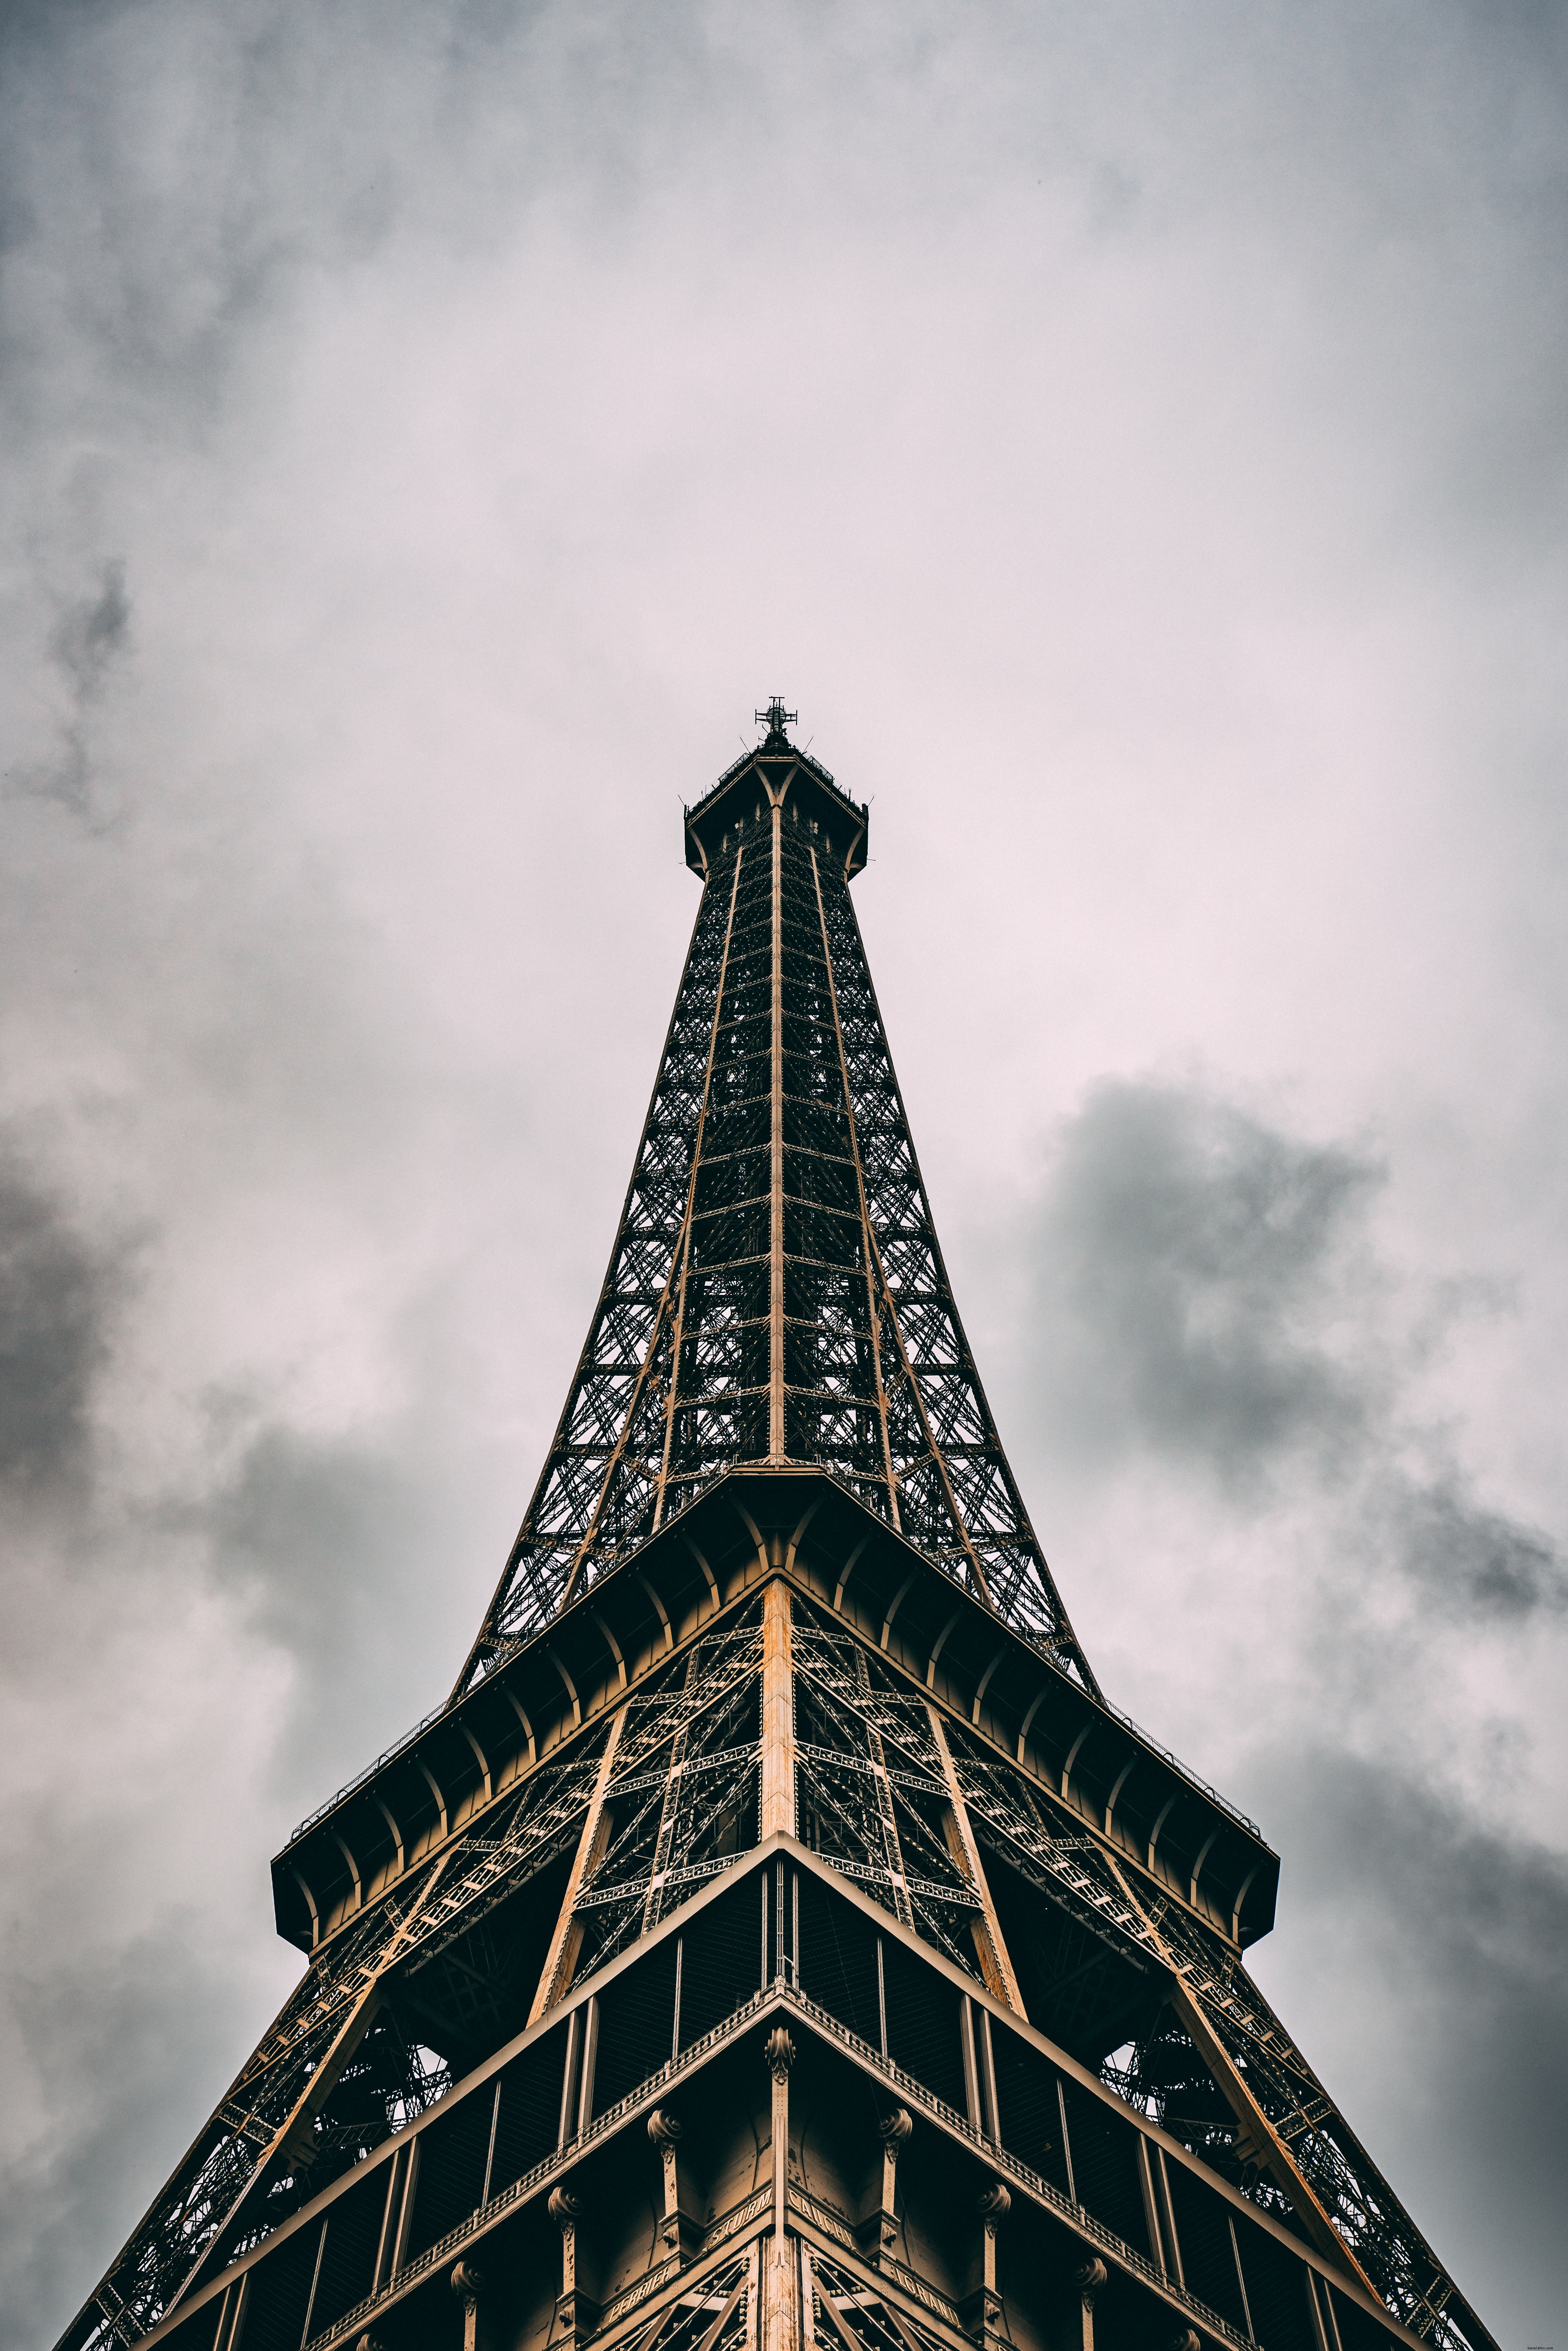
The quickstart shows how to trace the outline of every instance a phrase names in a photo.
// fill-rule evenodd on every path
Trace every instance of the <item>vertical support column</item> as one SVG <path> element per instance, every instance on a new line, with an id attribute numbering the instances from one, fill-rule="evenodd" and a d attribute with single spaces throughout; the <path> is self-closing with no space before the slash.
<path id="1" fill-rule="evenodd" d="M 414 2137 L 394 2153 L 388 2175 L 388 2184 L 371 2286 L 372 2293 L 379 2292 L 395 2277 L 404 2263 L 413 2210 L 422 2141 Z"/>
<path id="2" fill-rule="evenodd" d="M 552 2191 L 548 2200 L 548 2211 L 560 2231 L 562 2250 L 561 2290 L 557 2304 L 557 2313 L 565 2344 L 572 2346 L 585 2340 L 597 2328 L 600 2314 L 597 2304 L 584 2292 L 580 2268 L 579 2222 L 581 2210 L 578 2198 L 563 2185 Z"/>
<path id="3" fill-rule="evenodd" d="M 1103 2262 L 1097 2256 L 1091 2256 L 1073 2273 L 1072 2283 L 1077 2304 L 1077 2325 L 1073 2331 L 1076 2339 L 1071 2344 L 1071 2351 L 1094 2351 L 1093 2312 L 1097 2294 L 1107 2281 L 1108 2273 Z"/>
<path id="4" fill-rule="evenodd" d="M 1310 2317 L 1314 2351 L 1332 2351 L 1318 2296 L 1318 2282 L 1312 2269 L 1303 2263 L 1302 2275 Z M 228 2351 L 228 2346 L 224 2334 L 223 2322 L 221 2318 L 214 2351 Z"/>
<path id="5" fill-rule="evenodd" d="M 1148 2143 L 1140 2132 L 1136 2140 L 1136 2158 L 1142 2203 L 1151 2258 L 1155 2267 L 1163 2273 L 1168 2273 L 1154 2189 Z"/>
<path id="6" fill-rule="evenodd" d="M 928 1699 L 926 1710 L 948 1797 L 949 1843 L 956 1860 L 983 1907 L 973 1930 L 983 1978 L 991 1995 L 1021 2017 L 1027 2015 L 973 1832 L 938 1709 Z"/>
<path id="7" fill-rule="evenodd" d="M 575 1901 L 585 1879 L 601 1856 L 611 1825 L 605 1807 L 605 1797 L 626 1719 L 626 1708 L 622 1706 L 612 1719 L 569 1881 L 528 2020 L 530 2026 L 569 1990 L 583 1932 L 574 1915 Z"/>
<path id="8" fill-rule="evenodd" d="M 777 1577 L 766 1585 L 763 1600 L 762 1720 L 761 1795 L 759 1834 L 762 1840 L 776 1833 L 795 1834 L 795 1756 L 789 1587 Z"/>
<path id="9" fill-rule="evenodd" d="M 882 2149 L 880 2200 L 876 2208 L 862 2220 L 856 2234 L 868 2259 L 876 2266 L 891 2255 L 897 2239 L 896 2194 L 896 2168 L 898 2158 L 913 2133 L 912 2118 L 904 2108 L 899 2107 L 883 2120 L 878 2128 Z"/>
<path id="10" fill-rule="evenodd" d="M 684 2130 L 679 2121 L 664 2108 L 655 2108 L 646 2123 L 649 2138 L 662 2159 L 663 2212 L 659 2236 L 667 2254 L 678 2255 L 683 2261 L 691 2260 L 700 2248 L 702 2231 L 696 2220 L 683 2207 L 677 2150 Z"/>
<path id="11" fill-rule="evenodd" d="M 485 2289 L 485 2277 L 472 2263 L 465 2259 L 455 2265 L 450 2275 L 451 2289 L 462 2304 L 464 2329 L 464 2351 L 486 2351 L 487 2331 L 483 2326 L 482 2299 Z"/>
<path id="12" fill-rule="evenodd" d="M 998 2283 L 997 2239 L 998 2227 L 1010 2211 L 1011 2197 L 1003 2181 L 994 2179 L 977 2199 L 981 2226 L 977 2282 L 959 2310 L 967 2330 L 983 2351 L 1007 2351 L 1008 2339 L 1002 2302 Z"/>
<path id="13" fill-rule="evenodd" d="M 1161 2224 L 1165 2249 L 1165 2265 L 1178 2285 L 1185 2288 L 1185 2275 L 1179 2239 L 1176 2229 L 1165 2150 L 1156 2145 L 1152 2151 L 1152 2170 L 1156 2209 Z"/>
<path id="14" fill-rule="evenodd" d="M 780 2025 L 770 2033 L 765 2049 L 771 2080 L 771 2129 L 773 2205 L 772 2236 L 762 2241 L 762 2351 L 798 2351 L 798 2323 L 794 2241 L 787 2231 L 789 2128 L 789 2078 L 797 2053 L 789 2032 Z"/>
<path id="15" fill-rule="evenodd" d="M 252 2272 L 246 2271 L 225 2289 L 221 2302 L 214 2351 L 235 2351 L 241 2340 L 246 2311 Z M 1322 2338 L 1319 2321 L 1319 2339 Z M 1315 2314 L 1316 2304 L 1314 2299 L 1312 2306 Z M 1325 2343 L 1322 2351 L 1328 2351 Z"/>
<path id="16" fill-rule="evenodd" d="M 677 1407 L 682 1394 L 683 1353 L 691 1254 L 691 1234 L 712 1084 L 716 1040 L 723 1013 L 730 950 L 744 852 L 737 849 L 715 994 L 702 1102 L 696 1126 L 685 1217 L 675 1259 L 680 1268 L 671 1344 L 669 1390 L 665 1410 L 665 1426 L 653 1521 L 654 1531 L 663 1524 L 674 1443 Z"/>
<path id="17" fill-rule="evenodd" d="M 787 1458 L 785 1396 L 785 1317 L 783 1164 L 782 875 L 782 806 L 772 807 L 770 1132 L 770 1183 L 769 1388 L 768 1458 L 777 1462 Z"/>
<path id="18" fill-rule="evenodd" d="M 999 2146 L 1001 2136 L 989 2011 L 966 1996 L 962 1999 L 959 2011 L 960 2043 L 968 2119 L 974 2130 Z"/>
<path id="19" fill-rule="evenodd" d="M 787 2223 L 789 2131 L 789 2077 L 797 2053 L 788 2030 L 779 2025 L 770 2033 L 765 2049 L 771 2079 L 771 2132 L 774 2223 L 775 2232 L 781 2238 Z"/>

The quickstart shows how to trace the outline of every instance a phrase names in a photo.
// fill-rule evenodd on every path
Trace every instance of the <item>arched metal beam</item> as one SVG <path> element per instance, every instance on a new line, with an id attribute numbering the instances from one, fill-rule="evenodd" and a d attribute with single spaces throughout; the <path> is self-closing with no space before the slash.
<path id="1" fill-rule="evenodd" d="M 721 1605 L 721 1594 L 714 1573 L 706 1557 L 694 1540 L 689 1535 L 685 1538 L 687 1547 L 696 1561 L 706 1581 L 715 1607 Z"/>
<path id="2" fill-rule="evenodd" d="M 401 1874 L 405 1866 L 405 1849 L 403 1836 L 399 1823 L 382 1798 L 378 1794 L 375 1800 L 392 1835 L 394 1843 L 396 1869 Z"/>
<path id="3" fill-rule="evenodd" d="M 927 1689 L 933 1688 L 936 1667 L 944 1646 L 952 1630 L 957 1623 L 963 1612 L 961 1605 L 955 1609 L 940 1631 L 927 1658 L 925 1680 Z"/>
<path id="4" fill-rule="evenodd" d="M 1121 1792 L 1133 1771 L 1138 1759 L 1136 1750 L 1134 1750 L 1119 1774 L 1109 1793 L 1106 1803 L 1103 1826 L 1105 1836 L 1111 1837 L 1115 1806 Z"/>
<path id="5" fill-rule="evenodd" d="M 626 1688 L 628 1677 L 626 1664 L 620 1646 L 600 1611 L 591 1611 L 594 1622 L 605 1641 L 613 1657 L 619 1675 L 618 1687 L 622 1689 Z"/>
<path id="6" fill-rule="evenodd" d="M 869 1534 L 862 1538 L 849 1555 L 835 1589 L 832 1604 L 835 1612 L 840 1612 L 844 1593 L 848 1586 L 855 1566 L 867 1546 L 871 1539 Z"/>
<path id="7" fill-rule="evenodd" d="M 546 1654 L 554 1667 L 565 1688 L 572 1708 L 574 1727 L 580 1726 L 582 1719 L 580 1700 L 575 1685 L 570 1674 L 554 1648 L 547 1647 Z"/>
<path id="8" fill-rule="evenodd" d="M 766 1544 L 754 1520 L 739 1501 L 736 1499 L 734 1506 L 737 1515 L 742 1520 L 756 1549 L 760 1571 L 765 1575 L 773 1562 L 768 1560 Z"/>
<path id="9" fill-rule="evenodd" d="M 971 1709 L 971 1722 L 977 1726 L 979 1719 L 979 1709 L 987 1689 L 997 1667 L 1008 1653 L 1008 1646 L 1005 1642 L 996 1651 L 985 1667 L 976 1689 Z"/>
<path id="10" fill-rule="evenodd" d="M 524 1731 L 528 1748 L 528 1758 L 530 1768 L 538 1761 L 535 1737 L 530 1719 L 513 1690 L 507 1685 L 504 1692 Z"/>
<path id="11" fill-rule="evenodd" d="M 311 1945 L 315 1949 L 319 1938 L 320 1918 L 319 1908 L 310 1886 L 298 1868 L 291 1865 L 291 1873 L 306 1899 L 310 1921 Z"/>
<path id="12" fill-rule="evenodd" d="M 361 1907 L 363 1896 L 361 1876 L 356 1857 L 346 1841 L 339 1832 L 333 1831 L 333 1835 L 349 1866 L 353 1891 L 355 1907 Z"/>
<path id="13" fill-rule="evenodd" d="M 1061 1769 L 1060 1783 L 1060 1792 L 1064 1798 L 1070 1794 L 1070 1783 L 1072 1766 L 1093 1725 L 1091 1720 L 1082 1726 L 1068 1752 Z"/>
<path id="14" fill-rule="evenodd" d="M 1206 1860 L 1219 1834 L 1219 1830 L 1218 1826 L 1210 1834 L 1198 1852 L 1190 1876 L 1188 1897 L 1189 1903 L 1196 1908 L 1197 1905 L 1199 1881 Z"/>
<path id="15" fill-rule="evenodd" d="M 1232 1910 L 1230 1939 L 1239 1946 L 1240 1937 L 1239 1933 L 1241 1914 L 1247 1895 L 1258 1873 L 1259 1865 L 1254 1867 L 1244 1880 L 1237 1894 Z"/>
<path id="16" fill-rule="evenodd" d="M 476 1759 L 481 1771 L 484 1798 L 487 1802 L 494 1793 L 490 1767 L 486 1754 L 474 1734 L 465 1722 L 459 1721 L 458 1726 Z"/>
<path id="17" fill-rule="evenodd" d="M 1025 1747 L 1030 1727 L 1037 1713 L 1050 1693 L 1052 1685 L 1048 1684 L 1043 1686 L 1031 1702 L 1022 1720 L 1019 1736 L 1017 1750 L 1017 1761 L 1023 1763 Z"/>
<path id="18" fill-rule="evenodd" d="M 822 1497 L 819 1495 L 805 1510 L 789 1539 L 787 1548 L 784 1564 L 787 1573 L 793 1573 L 797 1548 L 810 1520 L 821 1505 Z"/>
<path id="19" fill-rule="evenodd" d="M 667 1653 L 674 1645 L 674 1635 L 670 1616 L 658 1593 L 648 1576 L 639 1569 L 637 1576 L 655 1608 L 663 1629 L 664 1647 Z"/>
<path id="20" fill-rule="evenodd" d="M 892 1626 L 904 1599 L 915 1580 L 919 1572 L 917 1568 L 912 1570 L 899 1587 L 891 1603 L 882 1626 L 879 1646 L 884 1652 L 887 1648 Z"/>
<path id="21" fill-rule="evenodd" d="M 449 1824 L 446 1800 L 440 1785 L 424 1761 L 420 1759 L 418 1766 L 434 1798 L 437 1805 L 439 1834 L 444 1839 L 449 1833 Z"/>

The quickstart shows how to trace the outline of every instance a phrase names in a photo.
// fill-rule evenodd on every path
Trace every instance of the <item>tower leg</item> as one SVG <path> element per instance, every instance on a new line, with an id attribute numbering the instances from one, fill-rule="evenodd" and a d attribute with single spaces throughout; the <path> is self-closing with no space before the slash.
<path id="1" fill-rule="evenodd" d="M 771 2077 L 771 2135 L 773 2200 L 773 2231 L 762 2241 L 761 2322 L 761 2351 L 800 2351 L 800 2319 L 796 2243 L 787 2231 L 789 2131 L 789 2079 L 796 2051 L 789 2032 L 781 2025 L 769 2035 L 766 2053 Z"/>
<path id="2" fill-rule="evenodd" d="M 763 1604 L 762 1741 L 760 1834 L 763 1839 L 776 1833 L 795 1834 L 794 1726 L 789 1587 L 777 1577 L 765 1585 Z"/>
<path id="3" fill-rule="evenodd" d="M 762 2325 L 760 2351 L 800 2351 L 799 2285 L 796 2240 L 787 2233 L 777 2231 L 762 2240 Z"/>

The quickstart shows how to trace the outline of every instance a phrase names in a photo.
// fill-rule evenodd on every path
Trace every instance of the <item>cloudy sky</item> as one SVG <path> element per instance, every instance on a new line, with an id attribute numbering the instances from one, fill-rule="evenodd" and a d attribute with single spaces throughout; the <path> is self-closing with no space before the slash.
<path id="1" fill-rule="evenodd" d="M 294 1977 L 272 1935 L 266 1861 L 295 1820 L 443 1695 L 527 1499 L 596 1291 L 695 906 L 678 818 L 735 754 L 770 691 L 874 820 L 858 903 L 959 1300 L 1055 1573 L 1111 1693 L 1260 1819 L 1285 1858 L 1279 1927 L 1255 1970 L 1507 2351 L 1565 2341 L 1568 1516 L 1561 1397 L 1568 1367 L 1568 840 L 1563 784 L 1568 678 L 1568 19 L 1508 0 L 736 3 L 11 0 L 0 9 L 0 1472 L 5 1499 L 0 2341 L 47 2341 L 96 2276 Z"/>

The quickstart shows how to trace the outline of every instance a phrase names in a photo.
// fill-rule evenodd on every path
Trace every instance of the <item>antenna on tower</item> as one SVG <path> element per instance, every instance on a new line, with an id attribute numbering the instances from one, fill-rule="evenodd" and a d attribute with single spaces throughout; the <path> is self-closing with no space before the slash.
<path id="1" fill-rule="evenodd" d="M 785 728 L 788 725 L 797 723 L 799 713 L 786 708 L 780 696 L 773 695 L 765 710 L 758 710 L 754 713 L 756 723 L 767 725 L 768 730 L 764 747 L 789 747 Z"/>

